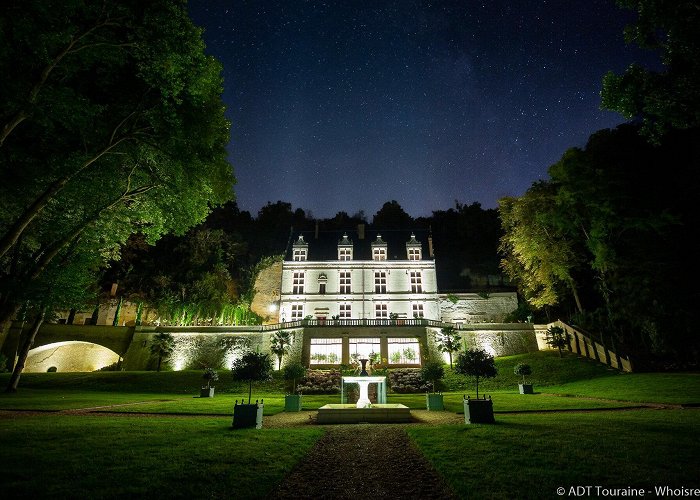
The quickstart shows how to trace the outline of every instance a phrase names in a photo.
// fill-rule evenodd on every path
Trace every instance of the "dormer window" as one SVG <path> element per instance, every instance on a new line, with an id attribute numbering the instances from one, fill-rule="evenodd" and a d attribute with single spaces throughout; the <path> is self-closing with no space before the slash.
<path id="1" fill-rule="evenodd" d="M 353 259 L 353 249 L 352 242 L 345 233 L 342 238 L 338 244 L 338 260 L 343 261 L 348 261 Z"/>
<path id="2" fill-rule="evenodd" d="M 416 240 L 415 234 L 411 234 L 410 240 L 406 243 L 407 255 L 408 260 L 422 260 L 422 246 L 420 242 Z"/>
<path id="3" fill-rule="evenodd" d="M 376 240 L 372 244 L 372 259 L 375 261 L 382 261 L 387 260 L 387 244 L 382 239 L 379 233 Z"/>
<path id="4" fill-rule="evenodd" d="M 292 246 L 292 257 L 293 261 L 306 261 L 308 253 L 308 243 L 304 242 L 303 235 L 300 235 L 298 239 Z"/>

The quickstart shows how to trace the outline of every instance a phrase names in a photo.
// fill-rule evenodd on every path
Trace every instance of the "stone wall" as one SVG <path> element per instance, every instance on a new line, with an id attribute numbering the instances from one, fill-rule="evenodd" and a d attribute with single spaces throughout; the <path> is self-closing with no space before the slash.
<path id="1" fill-rule="evenodd" d="M 282 280 L 282 261 L 280 260 L 263 269 L 257 274 L 254 285 L 254 297 L 250 309 L 264 319 L 264 324 L 277 323 L 277 308 L 279 305 Z M 272 305 L 275 309 L 271 310 Z"/>
<path id="2" fill-rule="evenodd" d="M 516 292 L 496 292 L 482 295 L 476 293 L 442 294 L 439 297 L 440 320 L 444 322 L 459 324 L 484 323 L 494 323 L 502 322 L 508 314 L 516 310 L 518 305 Z"/>

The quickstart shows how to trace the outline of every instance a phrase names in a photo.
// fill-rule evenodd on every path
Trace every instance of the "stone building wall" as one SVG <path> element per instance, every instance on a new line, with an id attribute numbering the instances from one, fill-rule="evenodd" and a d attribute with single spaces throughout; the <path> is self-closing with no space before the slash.
<path id="1" fill-rule="evenodd" d="M 475 293 L 441 294 L 439 298 L 440 320 L 444 322 L 459 324 L 484 323 L 502 323 L 507 315 L 517 309 L 517 294 L 513 292 L 495 292 L 483 295 Z"/>

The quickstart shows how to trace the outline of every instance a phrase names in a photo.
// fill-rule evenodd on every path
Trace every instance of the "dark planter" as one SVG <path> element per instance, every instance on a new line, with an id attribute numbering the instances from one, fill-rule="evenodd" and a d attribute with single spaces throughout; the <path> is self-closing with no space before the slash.
<path id="1" fill-rule="evenodd" d="M 533 388 L 533 384 L 519 384 L 519 390 L 520 394 L 534 394 Z"/>
<path id="2" fill-rule="evenodd" d="M 250 404 L 236 403 L 234 407 L 234 413 L 232 425 L 233 428 L 254 428 L 258 429 L 262 428 L 263 418 L 263 410 L 264 404 L 255 402 L 257 403 Z"/>
<path id="3" fill-rule="evenodd" d="M 215 387 L 202 387 L 200 393 L 200 397 L 203 398 L 207 398 L 214 397 L 214 393 Z"/>
<path id="4" fill-rule="evenodd" d="M 464 408 L 465 424 L 482 423 L 495 423 L 492 400 L 490 399 L 472 399 L 468 398 L 463 400 Z"/>
<path id="5" fill-rule="evenodd" d="M 426 406 L 427 410 L 432 411 L 440 411 L 444 410 L 443 394 L 433 393 L 426 393 Z"/>
<path id="6" fill-rule="evenodd" d="M 285 395 L 285 412 L 297 412 L 302 410 L 302 394 L 293 394 L 291 395 Z"/>

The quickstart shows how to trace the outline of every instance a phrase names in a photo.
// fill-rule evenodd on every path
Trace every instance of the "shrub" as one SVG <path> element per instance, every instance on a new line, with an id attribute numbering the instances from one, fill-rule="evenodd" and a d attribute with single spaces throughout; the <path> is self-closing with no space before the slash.
<path id="1" fill-rule="evenodd" d="M 336 394 L 340 392 L 341 374 L 340 370 L 307 370 L 305 376 L 297 386 L 297 391 L 307 394 Z"/>
<path id="2" fill-rule="evenodd" d="M 482 349 L 471 349 L 459 353 L 454 369 L 456 373 L 474 377 L 476 382 L 476 396 L 478 397 L 479 378 L 494 378 L 497 374 L 497 369 L 495 365 L 494 357 Z"/>
<path id="3" fill-rule="evenodd" d="M 396 393 L 420 393 L 430 391 L 430 385 L 422 378 L 420 369 L 410 368 L 403 369 L 390 369 L 388 372 L 390 386 L 392 391 Z"/>
<path id="4" fill-rule="evenodd" d="M 301 379 L 305 376 L 306 372 L 306 368 L 299 361 L 295 361 L 287 364 L 283 369 L 283 378 L 288 381 L 292 381 L 292 394 L 295 394 L 297 391 L 297 381 Z"/>
<path id="5" fill-rule="evenodd" d="M 232 368 L 232 376 L 235 381 L 245 381 L 249 383 L 249 393 L 248 404 L 250 404 L 252 391 L 252 383 L 255 381 L 265 381 L 270 379 L 273 368 L 273 364 L 269 354 L 257 352 L 249 351 L 234 361 Z"/>
<path id="6" fill-rule="evenodd" d="M 432 383 L 432 391 L 436 393 L 436 385 L 444 376 L 444 368 L 441 362 L 434 361 L 427 361 L 423 366 L 420 371 L 421 377 L 427 382 Z"/>
<path id="7" fill-rule="evenodd" d="M 211 388 L 211 383 L 214 382 L 218 381 L 219 377 L 218 373 L 215 369 L 211 368 L 205 368 L 203 375 L 203 377 L 207 382 L 207 389 Z"/>
<path id="8" fill-rule="evenodd" d="M 532 374 L 532 370 L 529 364 L 519 363 L 514 368 L 514 374 L 522 376 L 522 383 L 525 384 L 525 376 L 530 375 Z"/>

